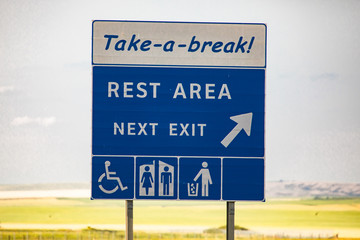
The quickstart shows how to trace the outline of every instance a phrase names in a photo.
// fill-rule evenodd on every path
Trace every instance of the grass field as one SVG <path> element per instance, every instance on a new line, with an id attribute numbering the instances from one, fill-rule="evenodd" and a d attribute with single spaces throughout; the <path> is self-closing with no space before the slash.
<path id="1" fill-rule="evenodd" d="M 265 203 L 236 202 L 235 211 L 235 224 L 251 230 L 260 228 L 309 229 L 331 229 L 335 231 L 344 229 L 360 233 L 360 198 L 352 199 L 310 200 L 271 200 Z M 88 226 L 106 224 L 125 224 L 125 201 L 101 200 L 92 201 L 87 199 L 22 199 L 0 200 L 0 227 L 9 224 L 82 224 Z M 166 201 L 134 201 L 134 224 L 151 225 L 198 226 L 206 226 L 210 228 L 217 228 L 226 224 L 226 202 Z"/>
<path id="2" fill-rule="evenodd" d="M 34 230 L 30 231 L 26 230 L 15 230 L 11 231 L 5 230 L 0 230 L 0 239 L 5 240 L 76 240 L 119 240 L 125 239 L 125 235 L 124 231 L 100 230 L 90 230 L 86 229 L 77 231 L 65 230 Z M 217 240 L 226 239 L 225 233 L 204 233 L 200 234 L 188 233 L 152 233 L 136 232 L 133 237 L 136 240 Z M 304 238 L 273 237 L 260 235 L 245 236 L 236 235 L 234 240 L 274 240 L 278 239 L 285 240 L 303 240 Z M 344 238 L 334 237 L 338 240 L 359 240 L 355 238 Z M 319 238 L 306 238 L 306 240 L 319 240 Z"/>

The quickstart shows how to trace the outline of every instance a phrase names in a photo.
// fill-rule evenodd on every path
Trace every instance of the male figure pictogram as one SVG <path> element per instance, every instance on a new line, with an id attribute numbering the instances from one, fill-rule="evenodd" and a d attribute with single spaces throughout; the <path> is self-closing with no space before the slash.
<path id="1" fill-rule="evenodd" d="M 164 167 L 164 172 L 161 173 L 161 183 L 163 183 L 163 193 L 164 195 L 168 195 L 170 194 L 169 191 L 169 186 L 171 182 L 172 184 L 172 174 L 173 173 L 169 172 L 169 167 L 167 166 Z"/>

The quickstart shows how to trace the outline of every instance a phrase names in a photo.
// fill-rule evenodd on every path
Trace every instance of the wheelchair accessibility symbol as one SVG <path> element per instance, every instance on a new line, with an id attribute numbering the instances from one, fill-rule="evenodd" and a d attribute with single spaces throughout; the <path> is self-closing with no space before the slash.
<path id="1" fill-rule="evenodd" d="M 119 177 L 116 177 L 116 172 L 110 172 L 109 167 L 111 165 L 110 161 L 106 161 L 105 164 L 105 173 L 104 173 L 99 177 L 98 181 L 99 187 L 104 193 L 109 194 L 115 193 L 119 188 L 119 186 L 121 191 L 124 191 L 129 188 L 128 187 L 123 185 Z M 116 181 L 116 186 L 112 189 L 109 190 L 105 188 L 102 186 L 102 182 L 103 180 L 105 181 Z M 105 177 L 105 180 L 104 179 Z"/>

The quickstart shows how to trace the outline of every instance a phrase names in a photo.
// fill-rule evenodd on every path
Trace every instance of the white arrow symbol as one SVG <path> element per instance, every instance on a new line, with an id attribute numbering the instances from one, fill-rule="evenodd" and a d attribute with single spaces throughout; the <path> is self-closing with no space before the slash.
<path id="1" fill-rule="evenodd" d="M 221 144 L 225 146 L 227 148 L 228 146 L 240 132 L 243 128 L 244 130 L 249 137 L 251 133 L 251 129 L 252 119 L 253 113 L 245 113 L 247 114 L 243 114 L 230 117 L 230 119 L 236 122 L 237 124 L 230 132 L 221 142 Z"/>

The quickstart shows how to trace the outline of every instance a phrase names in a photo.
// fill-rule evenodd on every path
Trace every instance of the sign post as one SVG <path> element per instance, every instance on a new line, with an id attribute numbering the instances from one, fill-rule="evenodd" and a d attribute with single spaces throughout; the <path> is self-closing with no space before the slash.
<path id="1" fill-rule="evenodd" d="M 199 200 L 214 200 L 227 201 L 230 206 L 234 206 L 234 201 L 264 201 L 265 133 L 265 81 L 266 59 L 266 24 L 158 22 L 95 20 L 92 26 L 92 74 L 93 80 L 92 113 L 92 199 Z"/>
<path id="2" fill-rule="evenodd" d="M 229 240 L 234 240 L 235 220 L 235 202 L 227 201 L 227 215 L 226 220 L 227 218 L 226 225 L 226 239 Z"/>
<path id="3" fill-rule="evenodd" d="M 133 200 L 126 200 L 126 219 L 126 240 L 133 240 Z"/>

